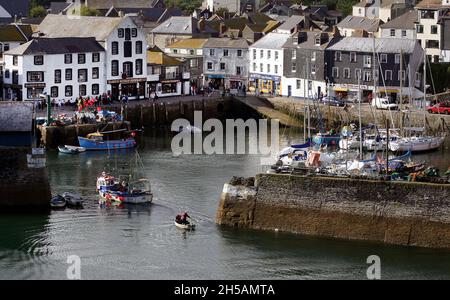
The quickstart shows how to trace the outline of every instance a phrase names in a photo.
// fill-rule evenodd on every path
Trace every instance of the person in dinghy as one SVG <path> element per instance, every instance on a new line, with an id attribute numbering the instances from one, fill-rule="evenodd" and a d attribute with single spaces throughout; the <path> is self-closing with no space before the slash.
<path id="1" fill-rule="evenodd" d="M 189 225 L 190 223 L 187 219 L 189 218 L 190 220 L 190 216 L 186 213 L 188 212 L 184 212 L 182 213 L 177 215 L 176 218 L 176 222 L 179 224 L 185 225 Z"/>

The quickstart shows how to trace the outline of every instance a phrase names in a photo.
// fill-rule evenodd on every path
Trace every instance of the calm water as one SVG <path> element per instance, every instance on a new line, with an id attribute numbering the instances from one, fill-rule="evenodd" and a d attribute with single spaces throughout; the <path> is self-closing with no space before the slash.
<path id="1" fill-rule="evenodd" d="M 155 197 L 153 205 L 106 208 L 100 208 L 95 190 L 96 176 L 107 166 L 118 169 L 127 167 L 134 156 L 134 152 L 125 152 L 108 155 L 104 153 L 87 153 L 76 156 L 65 156 L 54 152 L 48 154 L 49 174 L 53 192 L 73 191 L 81 194 L 88 199 L 85 209 L 54 211 L 47 215 L 0 215 L 0 279 L 66 279 L 67 261 L 68 255 L 78 255 L 81 259 L 81 274 L 83 279 L 336 279 L 340 278 L 365 279 L 367 265 L 366 258 L 374 253 L 381 257 L 383 278 L 408 278 L 413 279 L 450 278 L 450 252 L 387 246 L 370 243 L 339 241 L 268 232 L 242 231 L 217 227 L 214 222 L 219 196 L 223 186 L 233 175 L 250 176 L 262 171 L 258 156 L 195 156 L 173 157 L 170 150 L 169 138 L 164 135 L 146 137 L 139 151 L 145 166 L 145 172 L 151 179 Z M 184 233 L 173 227 L 173 217 L 182 210 L 188 210 L 198 221 L 197 231 Z M 448 149 L 441 152 L 421 156 L 417 160 L 427 160 L 445 169 L 450 163 Z"/>

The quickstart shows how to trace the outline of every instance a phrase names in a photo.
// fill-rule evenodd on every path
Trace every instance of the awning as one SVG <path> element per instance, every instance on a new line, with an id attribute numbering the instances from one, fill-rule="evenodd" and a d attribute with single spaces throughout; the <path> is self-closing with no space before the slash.
<path id="1" fill-rule="evenodd" d="M 379 89 L 378 92 L 383 93 L 397 93 L 401 92 L 397 89 L 387 89 L 381 88 L 383 89 Z"/>

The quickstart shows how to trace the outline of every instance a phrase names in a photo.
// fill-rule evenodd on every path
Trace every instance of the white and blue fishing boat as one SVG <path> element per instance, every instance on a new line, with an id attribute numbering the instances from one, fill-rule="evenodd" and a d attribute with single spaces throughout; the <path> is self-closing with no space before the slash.
<path id="1" fill-rule="evenodd" d="M 82 147 L 89 151 L 98 150 L 114 150 L 134 148 L 136 145 L 136 141 L 132 136 L 124 139 L 114 140 L 110 140 L 104 137 L 108 134 L 119 132 L 123 132 L 126 130 L 118 130 L 120 131 L 100 132 L 89 134 L 86 138 L 82 137 L 78 137 L 80 147 Z"/>

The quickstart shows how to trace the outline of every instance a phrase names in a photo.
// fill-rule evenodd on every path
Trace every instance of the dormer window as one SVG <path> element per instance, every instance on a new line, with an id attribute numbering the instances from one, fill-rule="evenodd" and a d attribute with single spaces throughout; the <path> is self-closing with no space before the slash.
<path id="1" fill-rule="evenodd" d="M 293 39 L 293 43 L 294 45 L 298 45 L 298 37 L 294 37 Z"/>
<path id="2" fill-rule="evenodd" d="M 321 44 L 321 38 L 320 37 L 316 37 L 315 40 L 315 44 L 316 46 L 320 46 Z"/>

